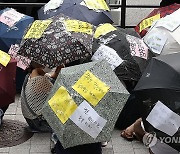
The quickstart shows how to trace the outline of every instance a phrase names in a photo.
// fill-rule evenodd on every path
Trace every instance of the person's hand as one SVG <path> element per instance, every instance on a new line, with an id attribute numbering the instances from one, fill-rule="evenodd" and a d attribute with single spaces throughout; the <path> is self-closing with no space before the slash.
<path id="1" fill-rule="evenodd" d="M 57 66 L 55 72 L 50 76 L 55 79 L 56 79 L 61 69 L 65 67 L 65 65 L 63 64 L 59 66 Z"/>

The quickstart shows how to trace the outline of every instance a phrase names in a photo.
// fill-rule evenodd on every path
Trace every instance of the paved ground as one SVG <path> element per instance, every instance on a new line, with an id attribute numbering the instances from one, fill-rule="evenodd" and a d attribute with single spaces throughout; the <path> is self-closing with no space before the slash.
<path id="1" fill-rule="evenodd" d="M 53 145 L 53 144 L 50 139 L 50 136 L 52 136 L 48 133 L 35 133 L 32 138 L 20 145 L 7 148 L 0 148 L 0 154 L 51 154 L 50 149 Z M 128 142 L 119 136 L 120 132 L 119 130 L 114 130 L 113 133 L 111 141 L 109 142 L 107 147 L 103 148 L 103 154 L 148 154 L 148 150 L 139 142 L 138 141 Z M 25 120 L 22 115 L 20 102 L 17 100 L 19 100 L 19 96 L 17 96 L 16 99 L 15 103 L 11 104 L 8 109 L 5 115 L 4 119 L 14 119 L 19 120 L 25 122 Z"/>

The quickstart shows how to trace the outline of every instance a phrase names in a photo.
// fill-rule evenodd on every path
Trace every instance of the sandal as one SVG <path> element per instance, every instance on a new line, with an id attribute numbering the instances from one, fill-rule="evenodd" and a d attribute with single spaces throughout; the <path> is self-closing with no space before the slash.
<path id="1" fill-rule="evenodd" d="M 137 138 L 136 137 L 134 134 L 129 134 L 125 131 L 127 130 L 123 130 L 121 133 L 121 137 L 122 137 L 128 141 L 132 141 Z"/>

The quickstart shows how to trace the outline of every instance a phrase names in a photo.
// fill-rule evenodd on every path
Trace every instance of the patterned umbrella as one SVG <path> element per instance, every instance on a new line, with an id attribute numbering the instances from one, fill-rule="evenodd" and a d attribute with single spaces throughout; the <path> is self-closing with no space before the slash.
<path id="1" fill-rule="evenodd" d="M 66 64 L 73 61 L 80 59 L 84 59 L 92 54 L 92 46 L 93 36 L 92 38 L 93 31 L 93 27 L 91 24 L 84 22 L 72 19 L 63 15 L 59 15 L 47 20 L 36 20 L 31 26 L 25 33 L 24 38 L 20 45 L 20 49 L 17 53 L 28 58 L 38 63 L 51 68 L 61 65 L 62 63 Z"/>
<path id="2" fill-rule="evenodd" d="M 92 56 L 91 60 L 105 59 L 111 64 L 112 68 L 118 77 L 122 80 L 133 80 L 138 81 L 138 80 L 141 76 L 141 74 L 145 68 L 149 59 L 151 58 L 151 54 L 148 49 L 148 47 L 144 44 L 143 40 L 139 38 L 125 33 L 121 30 L 118 29 L 114 27 L 110 24 L 105 24 L 101 25 L 96 29 L 94 37 L 95 37 L 93 45 L 93 51 L 94 55 Z"/>
<path id="3" fill-rule="evenodd" d="M 65 68 L 62 69 L 46 102 L 42 112 L 43 115 L 51 127 L 57 135 L 60 141 L 64 148 L 72 147 L 78 145 L 100 142 L 105 141 L 109 141 L 116 121 L 119 115 L 119 114 L 128 98 L 129 94 L 125 88 L 119 80 L 106 61 L 95 61 L 97 62 L 92 62 L 74 66 Z"/>
<path id="4" fill-rule="evenodd" d="M 141 37 L 145 36 L 145 35 L 150 27 L 154 21 L 159 20 L 159 19 L 164 17 L 172 13 L 180 8 L 180 4 L 175 4 L 177 3 L 170 5 L 169 6 L 161 7 L 157 9 L 155 9 L 145 18 L 135 27 L 136 32 L 140 34 Z M 167 1 L 169 0 L 165 0 Z"/>
<path id="5" fill-rule="evenodd" d="M 110 15 L 110 10 L 105 1 L 106 0 L 57 0 L 52 0 L 44 6 L 38 11 L 38 15 L 39 19 L 46 19 L 51 17 L 60 13 L 64 13 L 63 14 L 78 20 L 85 21 L 97 26 L 98 24 L 103 23 L 113 23 L 111 13 Z"/>

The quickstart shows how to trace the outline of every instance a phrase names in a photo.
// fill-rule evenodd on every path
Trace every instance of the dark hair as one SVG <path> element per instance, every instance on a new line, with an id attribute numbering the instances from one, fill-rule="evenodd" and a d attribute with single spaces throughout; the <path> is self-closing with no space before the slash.
<path id="1" fill-rule="evenodd" d="M 26 70 L 28 73 L 31 73 L 33 69 L 38 68 L 44 67 L 44 66 L 40 64 L 33 61 L 32 60 L 29 66 Z"/>

